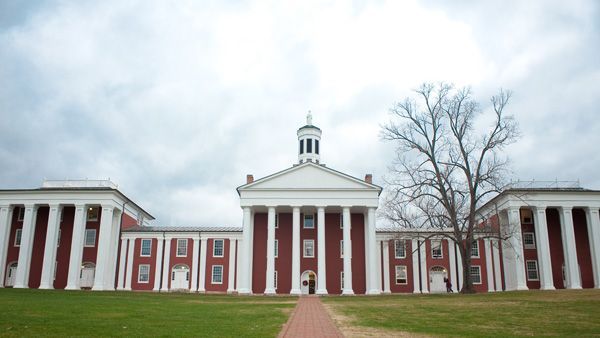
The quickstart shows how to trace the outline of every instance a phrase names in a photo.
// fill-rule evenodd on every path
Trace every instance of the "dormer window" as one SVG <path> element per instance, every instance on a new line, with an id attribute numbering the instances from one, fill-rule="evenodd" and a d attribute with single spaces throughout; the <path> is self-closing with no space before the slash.
<path id="1" fill-rule="evenodd" d="M 308 138 L 310 139 L 307 139 L 307 153 L 312 153 L 312 139 Z"/>
<path id="2" fill-rule="evenodd" d="M 299 146 L 299 153 L 302 154 L 304 153 L 304 140 L 300 140 L 299 143 L 300 141 Z"/>

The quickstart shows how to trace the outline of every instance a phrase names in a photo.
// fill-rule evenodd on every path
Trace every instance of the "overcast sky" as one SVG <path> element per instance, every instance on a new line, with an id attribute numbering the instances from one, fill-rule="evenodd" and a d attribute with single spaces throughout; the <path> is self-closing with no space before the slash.
<path id="1" fill-rule="evenodd" d="M 447 81 L 470 86 L 485 109 L 490 96 L 501 87 L 515 92 L 508 110 L 518 120 L 523 137 L 509 149 L 514 177 L 524 180 L 579 180 L 584 187 L 600 189 L 600 10 L 597 1 L 453 1 L 450 8 L 442 1 L 228 1 L 28 1 L 0 0 L 0 188 L 38 188 L 44 178 L 109 178 L 119 185 L 120 190 L 158 218 L 156 225 L 241 225 L 241 213 L 236 187 L 244 183 L 246 173 L 259 178 L 288 167 L 297 161 L 296 129 L 305 123 L 307 109 L 313 112 L 313 122 L 323 130 L 321 159 L 329 166 L 357 177 L 373 172 L 375 184 L 380 182 L 393 155 L 393 146 L 379 140 L 380 125 L 389 120 L 389 108 L 425 81 Z"/>

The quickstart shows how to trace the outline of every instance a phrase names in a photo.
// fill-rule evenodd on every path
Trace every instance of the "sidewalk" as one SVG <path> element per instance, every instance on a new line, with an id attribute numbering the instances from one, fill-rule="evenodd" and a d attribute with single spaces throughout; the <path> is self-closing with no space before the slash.
<path id="1" fill-rule="evenodd" d="M 344 337 L 337 328 L 321 303 L 319 297 L 313 296 L 301 296 L 295 309 L 279 335 L 279 337 Z"/>

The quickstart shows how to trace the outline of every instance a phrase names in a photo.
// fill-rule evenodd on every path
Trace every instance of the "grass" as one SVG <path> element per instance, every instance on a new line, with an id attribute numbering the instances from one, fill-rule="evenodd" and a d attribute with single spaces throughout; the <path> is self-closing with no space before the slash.
<path id="1" fill-rule="evenodd" d="M 337 314 L 341 315 L 349 325 L 383 331 L 388 334 L 413 333 L 438 336 L 467 336 L 478 337 L 499 336 L 503 337 L 514 336 L 600 336 L 600 290 L 578 290 L 508 292 L 484 294 L 462 295 L 397 295 L 373 297 L 324 297 L 323 302 Z"/>
<path id="2" fill-rule="evenodd" d="M 165 294 L 133 292 L 103 292 L 17 289 L 0 289 L 0 336 L 171 336 L 272 337 L 278 334 L 296 303 L 296 299 L 287 297 L 272 297 L 178 294 Z"/>

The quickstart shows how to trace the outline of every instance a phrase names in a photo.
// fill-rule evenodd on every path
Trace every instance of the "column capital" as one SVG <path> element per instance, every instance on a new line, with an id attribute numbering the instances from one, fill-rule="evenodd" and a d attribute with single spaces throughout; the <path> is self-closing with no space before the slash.
<path id="1" fill-rule="evenodd" d="M 12 205 L 8 204 L 0 204 L 0 209 L 10 209 Z"/>
<path id="2" fill-rule="evenodd" d="M 573 206 L 560 206 L 556 208 L 558 209 L 562 212 L 567 212 L 571 213 L 573 208 Z"/>
<path id="3" fill-rule="evenodd" d="M 59 203 L 50 203 L 49 206 L 50 209 L 54 209 L 53 208 L 57 209 L 62 205 Z"/>
<path id="4" fill-rule="evenodd" d="M 381 241 L 383 246 L 386 247 L 390 246 L 389 245 L 389 240 L 383 240 Z"/>
<path id="5" fill-rule="evenodd" d="M 535 211 L 539 213 L 540 212 L 545 212 L 547 208 L 547 206 L 543 204 L 538 204 L 533 206 L 532 205 L 532 209 L 536 210 Z"/>
<path id="6" fill-rule="evenodd" d="M 321 205 L 317 205 L 317 207 L 316 205 L 317 211 L 323 210 L 324 211 L 326 206 Z"/>
<path id="7" fill-rule="evenodd" d="M 298 212 L 299 214 L 301 206 L 291 206 L 293 211 L 294 212 Z"/>

